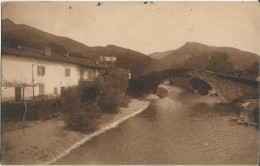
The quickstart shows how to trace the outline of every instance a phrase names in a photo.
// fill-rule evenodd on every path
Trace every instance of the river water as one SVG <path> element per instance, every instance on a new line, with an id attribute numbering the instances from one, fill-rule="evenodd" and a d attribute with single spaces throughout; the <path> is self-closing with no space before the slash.
<path id="1" fill-rule="evenodd" d="M 166 97 L 152 102 L 154 106 L 120 124 L 116 127 L 92 139 L 55 163 L 53 164 L 108 164 L 112 165 L 117 164 L 153 164 L 157 165 L 162 164 L 249 164 L 258 164 L 258 131 L 252 126 L 238 125 L 231 119 L 239 114 L 239 108 L 232 105 L 220 104 L 217 97 L 202 96 L 184 91 L 174 86 L 173 91 Z"/>

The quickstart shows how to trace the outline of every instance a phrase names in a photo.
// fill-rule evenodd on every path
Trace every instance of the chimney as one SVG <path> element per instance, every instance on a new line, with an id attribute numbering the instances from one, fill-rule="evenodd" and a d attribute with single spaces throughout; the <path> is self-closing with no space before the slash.
<path id="1" fill-rule="evenodd" d="M 44 52 L 45 56 L 51 56 L 51 48 L 47 47 L 45 47 Z"/>

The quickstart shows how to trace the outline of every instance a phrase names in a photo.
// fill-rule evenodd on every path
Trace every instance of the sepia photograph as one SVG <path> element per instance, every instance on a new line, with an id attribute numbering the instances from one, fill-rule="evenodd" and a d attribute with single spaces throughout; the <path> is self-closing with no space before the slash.
<path id="1" fill-rule="evenodd" d="M 1 165 L 259 165 L 259 136 L 260 34 L 260 6 L 258 2 L 204 2 L 180 1 L 176 2 L 140 1 L 110 1 L 10 1 L 1 3 Z"/>

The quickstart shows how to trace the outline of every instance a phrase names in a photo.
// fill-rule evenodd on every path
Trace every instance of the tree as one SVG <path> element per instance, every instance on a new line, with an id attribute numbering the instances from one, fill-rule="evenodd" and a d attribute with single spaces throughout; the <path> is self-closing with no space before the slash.
<path id="1" fill-rule="evenodd" d="M 254 62 L 250 67 L 246 69 L 246 73 L 249 78 L 254 79 L 255 79 L 259 76 L 260 62 Z"/>
<path id="2" fill-rule="evenodd" d="M 224 73 L 230 74 L 233 73 L 234 69 L 234 65 L 230 60 L 230 59 L 229 55 L 225 52 L 215 51 L 210 54 L 209 67 L 210 70 L 215 72 Z"/>

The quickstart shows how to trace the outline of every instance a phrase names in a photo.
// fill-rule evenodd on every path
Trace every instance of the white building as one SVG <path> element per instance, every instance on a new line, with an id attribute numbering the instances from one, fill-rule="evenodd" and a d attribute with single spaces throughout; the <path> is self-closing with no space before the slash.
<path id="1" fill-rule="evenodd" d="M 51 53 L 49 49 L 45 49 L 45 52 L 40 50 L 36 50 L 21 48 L 17 49 L 11 48 L 2 48 L 2 102 L 7 101 L 16 101 L 29 100 L 34 97 L 41 96 L 58 96 L 64 88 L 78 85 L 79 81 L 91 81 L 103 71 L 102 67 L 89 60 L 85 59 L 85 60 L 73 57 L 69 57 L 67 53 L 66 56 L 56 53 Z"/>

